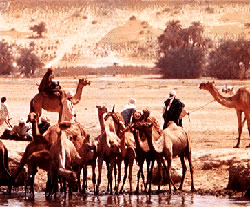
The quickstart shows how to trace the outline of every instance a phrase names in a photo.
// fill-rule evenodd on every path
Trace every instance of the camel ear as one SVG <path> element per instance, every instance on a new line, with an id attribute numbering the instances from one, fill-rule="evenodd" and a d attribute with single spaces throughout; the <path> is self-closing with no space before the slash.
<path id="1" fill-rule="evenodd" d="M 114 112 L 115 104 L 112 109 L 112 114 Z"/>
<path id="2" fill-rule="evenodd" d="M 97 109 L 98 107 L 98 109 L 102 107 L 100 106 L 96 106 Z"/>

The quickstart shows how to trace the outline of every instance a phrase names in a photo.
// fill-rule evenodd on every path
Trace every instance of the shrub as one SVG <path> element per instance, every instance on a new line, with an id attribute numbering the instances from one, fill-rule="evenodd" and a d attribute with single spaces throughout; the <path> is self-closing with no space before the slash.
<path id="1" fill-rule="evenodd" d="M 33 25 L 35 26 L 30 27 L 30 31 L 31 29 L 32 31 L 37 33 L 38 35 L 38 37 L 42 37 L 42 33 L 46 32 L 47 31 L 45 22 L 41 22 L 37 25 Z"/>
<path id="2" fill-rule="evenodd" d="M 164 78 L 196 78 L 200 77 L 203 68 L 202 67 L 204 62 L 206 47 L 207 40 L 202 37 L 203 29 L 199 22 L 193 22 L 192 25 L 187 28 L 182 28 L 179 21 L 171 21 L 167 23 L 167 26 L 163 33 L 158 39 L 160 50 L 158 59 L 156 64 L 161 70 Z"/>
<path id="3" fill-rule="evenodd" d="M 25 74 L 26 78 L 27 77 L 31 75 L 34 75 L 34 73 L 37 68 L 41 68 L 44 65 L 36 55 L 34 54 L 32 49 L 23 48 L 21 49 L 20 50 L 20 54 L 21 54 L 19 58 L 17 59 L 17 63 L 20 69 L 21 74 Z"/>
<path id="4" fill-rule="evenodd" d="M 168 52 L 164 58 L 160 59 L 159 60 L 157 66 L 162 69 L 161 71 L 164 77 L 167 78 L 199 78 L 202 71 L 203 59 L 203 51 L 199 48 L 194 49 L 188 48 L 184 50 L 180 48 L 176 48 L 178 49 L 172 49 Z"/>
<path id="5" fill-rule="evenodd" d="M 0 74 L 7 74 L 9 75 L 13 69 L 13 65 L 12 67 L 13 61 L 13 57 L 11 53 L 11 48 L 8 44 L 8 43 L 4 41 L 0 41 Z"/>
<path id="6" fill-rule="evenodd" d="M 220 79 L 231 79 L 246 78 L 247 68 L 249 68 L 249 62 L 250 56 L 249 51 L 250 45 L 250 41 L 244 40 L 239 40 L 235 41 L 231 40 L 228 40 L 221 42 L 217 48 L 213 50 L 209 53 L 208 62 L 207 68 L 206 69 L 208 74 L 212 77 L 214 77 Z M 243 65 L 244 69 L 240 66 Z"/>

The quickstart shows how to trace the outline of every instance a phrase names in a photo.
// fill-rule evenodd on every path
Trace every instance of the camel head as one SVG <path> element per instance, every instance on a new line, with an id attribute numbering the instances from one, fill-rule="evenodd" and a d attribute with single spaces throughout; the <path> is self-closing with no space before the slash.
<path id="1" fill-rule="evenodd" d="M 39 116 L 34 112 L 30 112 L 28 116 L 28 118 L 27 122 L 36 122 L 38 120 Z"/>
<path id="2" fill-rule="evenodd" d="M 101 115 L 105 114 L 103 113 L 107 113 L 107 111 L 108 111 L 106 106 L 96 106 L 97 110 L 98 108 L 98 113 Z"/>
<path id="3" fill-rule="evenodd" d="M 214 82 L 209 82 L 209 81 L 205 83 L 200 83 L 199 89 L 200 88 L 202 90 L 208 90 L 208 91 L 213 89 L 214 87 L 215 82 L 213 81 Z"/>
<path id="4" fill-rule="evenodd" d="M 89 81 L 86 79 L 79 79 L 79 84 L 81 84 L 83 86 L 90 85 L 90 81 Z"/>
<path id="5" fill-rule="evenodd" d="M 153 123 L 150 123 L 142 121 L 143 122 L 139 122 L 132 125 L 132 129 L 135 130 L 137 130 L 145 134 L 152 134 L 152 129 Z"/>

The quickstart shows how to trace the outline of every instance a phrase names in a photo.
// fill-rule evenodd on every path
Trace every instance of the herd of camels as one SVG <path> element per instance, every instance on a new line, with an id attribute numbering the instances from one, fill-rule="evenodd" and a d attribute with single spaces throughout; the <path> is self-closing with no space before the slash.
<path id="1" fill-rule="evenodd" d="M 28 168 L 28 174 L 25 183 L 25 198 L 34 199 L 34 180 L 38 168 L 42 169 L 48 172 L 48 180 L 46 184 L 45 197 L 49 199 L 56 197 L 56 193 L 59 189 L 66 193 L 67 186 L 70 197 L 77 186 L 77 190 L 84 193 L 87 187 L 87 166 L 92 166 L 92 181 L 94 188 L 94 193 L 98 194 L 102 176 L 102 169 L 103 163 L 105 160 L 107 172 L 107 191 L 111 193 L 114 189 L 116 193 L 123 192 L 125 182 L 128 176 L 129 182 L 129 192 L 133 193 L 132 178 L 133 180 L 132 171 L 135 160 L 138 166 L 136 193 L 139 189 L 140 178 L 142 178 L 142 187 L 140 191 L 151 192 L 152 171 L 155 160 L 158 165 L 158 176 L 161 177 L 161 169 L 166 170 L 169 180 L 169 190 L 171 194 L 171 185 L 176 190 L 175 184 L 171 178 L 171 166 L 172 158 L 178 156 L 182 165 L 182 178 L 178 189 L 182 191 L 182 188 L 187 168 L 185 164 L 185 157 L 189 163 L 191 179 L 191 190 L 195 190 L 193 178 L 193 168 L 191 160 L 191 150 L 189 137 L 184 129 L 171 122 L 166 129 L 162 130 L 155 118 L 150 116 L 150 113 L 145 111 L 132 123 L 125 127 L 121 113 L 113 110 L 109 112 L 105 106 L 96 106 L 98 113 L 98 117 L 101 128 L 100 135 L 96 137 L 91 137 L 80 123 L 62 122 L 52 126 L 42 135 L 39 133 L 38 126 L 39 117 L 43 109 L 45 110 L 59 113 L 59 121 L 61 116 L 62 108 L 59 97 L 52 94 L 49 95 L 43 92 L 36 95 L 30 102 L 30 111 L 28 119 L 32 124 L 33 139 L 27 146 L 20 162 L 15 172 L 11 175 L 8 168 L 8 151 L 0 140 L 0 170 L 9 178 L 9 184 L 8 191 L 10 194 L 12 186 L 26 164 Z M 240 147 L 240 139 L 244 122 L 242 119 L 243 112 L 247 121 L 249 135 L 250 133 L 250 92 L 249 87 L 242 87 L 231 97 L 223 97 L 216 88 L 213 82 L 200 83 L 200 89 L 206 90 L 210 92 L 214 99 L 224 106 L 236 109 L 238 120 L 238 141 L 236 147 Z M 82 88 L 91 83 L 85 79 L 80 79 L 73 102 L 77 103 L 81 100 Z M 143 170 L 143 165 L 146 160 L 147 166 L 147 176 L 145 180 Z M 123 180 L 121 180 L 121 165 L 123 161 L 125 166 Z M 95 171 L 96 163 L 98 169 L 97 180 Z M 81 172 L 83 172 L 83 182 L 81 182 Z M 157 188 L 160 190 L 161 181 Z"/>

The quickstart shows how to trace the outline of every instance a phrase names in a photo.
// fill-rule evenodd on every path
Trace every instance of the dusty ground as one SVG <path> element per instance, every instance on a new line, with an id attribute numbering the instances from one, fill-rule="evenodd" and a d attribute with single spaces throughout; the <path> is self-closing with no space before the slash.
<path id="1" fill-rule="evenodd" d="M 244 126 L 240 150 L 233 148 L 237 141 L 237 117 L 234 109 L 225 108 L 216 102 L 211 102 L 214 98 L 206 91 L 201 91 L 197 85 L 205 79 L 191 80 L 164 80 L 157 76 L 117 77 L 105 76 L 99 77 L 93 76 L 88 78 L 91 82 L 91 86 L 86 86 L 83 90 L 82 99 L 79 104 L 75 107 L 77 112 L 77 119 L 86 129 L 91 136 L 95 136 L 99 134 L 100 130 L 97 114 L 96 105 L 106 105 L 110 111 L 115 103 L 115 111 L 121 111 L 131 96 L 137 99 L 137 110 L 141 110 L 148 107 L 155 118 L 163 125 L 162 113 L 162 109 L 164 101 L 167 97 L 170 90 L 175 89 L 179 98 L 186 104 L 186 108 L 190 113 L 190 117 L 185 117 L 182 123 L 192 139 L 192 157 L 195 173 L 194 177 L 195 181 L 195 188 L 205 192 L 213 192 L 221 190 L 227 187 L 229 174 L 228 169 L 231 164 L 237 162 L 245 162 L 250 164 L 250 148 L 245 148 L 250 142 L 246 126 Z M 36 84 L 40 82 L 40 79 L 22 79 L 0 78 L 0 92 L 1 96 L 6 96 L 12 118 L 11 123 L 16 125 L 20 117 L 27 117 L 29 110 L 29 102 L 34 95 L 38 92 Z M 10 152 L 10 158 L 20 160 L 21 154 L 29 142 L 2 140 Z M 63 88 L 67 90 L 76 88 L 77 83 L 77 79 L 71 78 L 59 78 L 60 82 Z M 225 83 L 232 85 L 237 89 L 241 86 L 249 85 L 250 81 L 216 81 L 217 88 L 221 89 Z M 44 172 L 39 170 L 35 180 L 36 186 L 42 189 L 47 179 Z M 58 117 L 56 113 L 43 112 L 50 118 L 52 123 L 56 123 Z M 190 174 L 188 171 L 184 186 L 184 190 L 190 190 Z M 103 182 L 101 188 L 105 189 L 107 183 L 106 180 L 106 171 L 102 178 Z M 133 182 L 136 183 L 136 179 L 137 165 L 135 165 L 133 173 Z M 176 158 L 173 165 L 180 168 L 180 161 Z M 89 187 L 92 188 L 90 177 L 91 175 L 89 172 Z M 6 125 L 0 129 L 1 134 Z M 125 188 L 128 189 L 128 180 Z M 167 190 L 167 187 L 162 188 Z"/>

